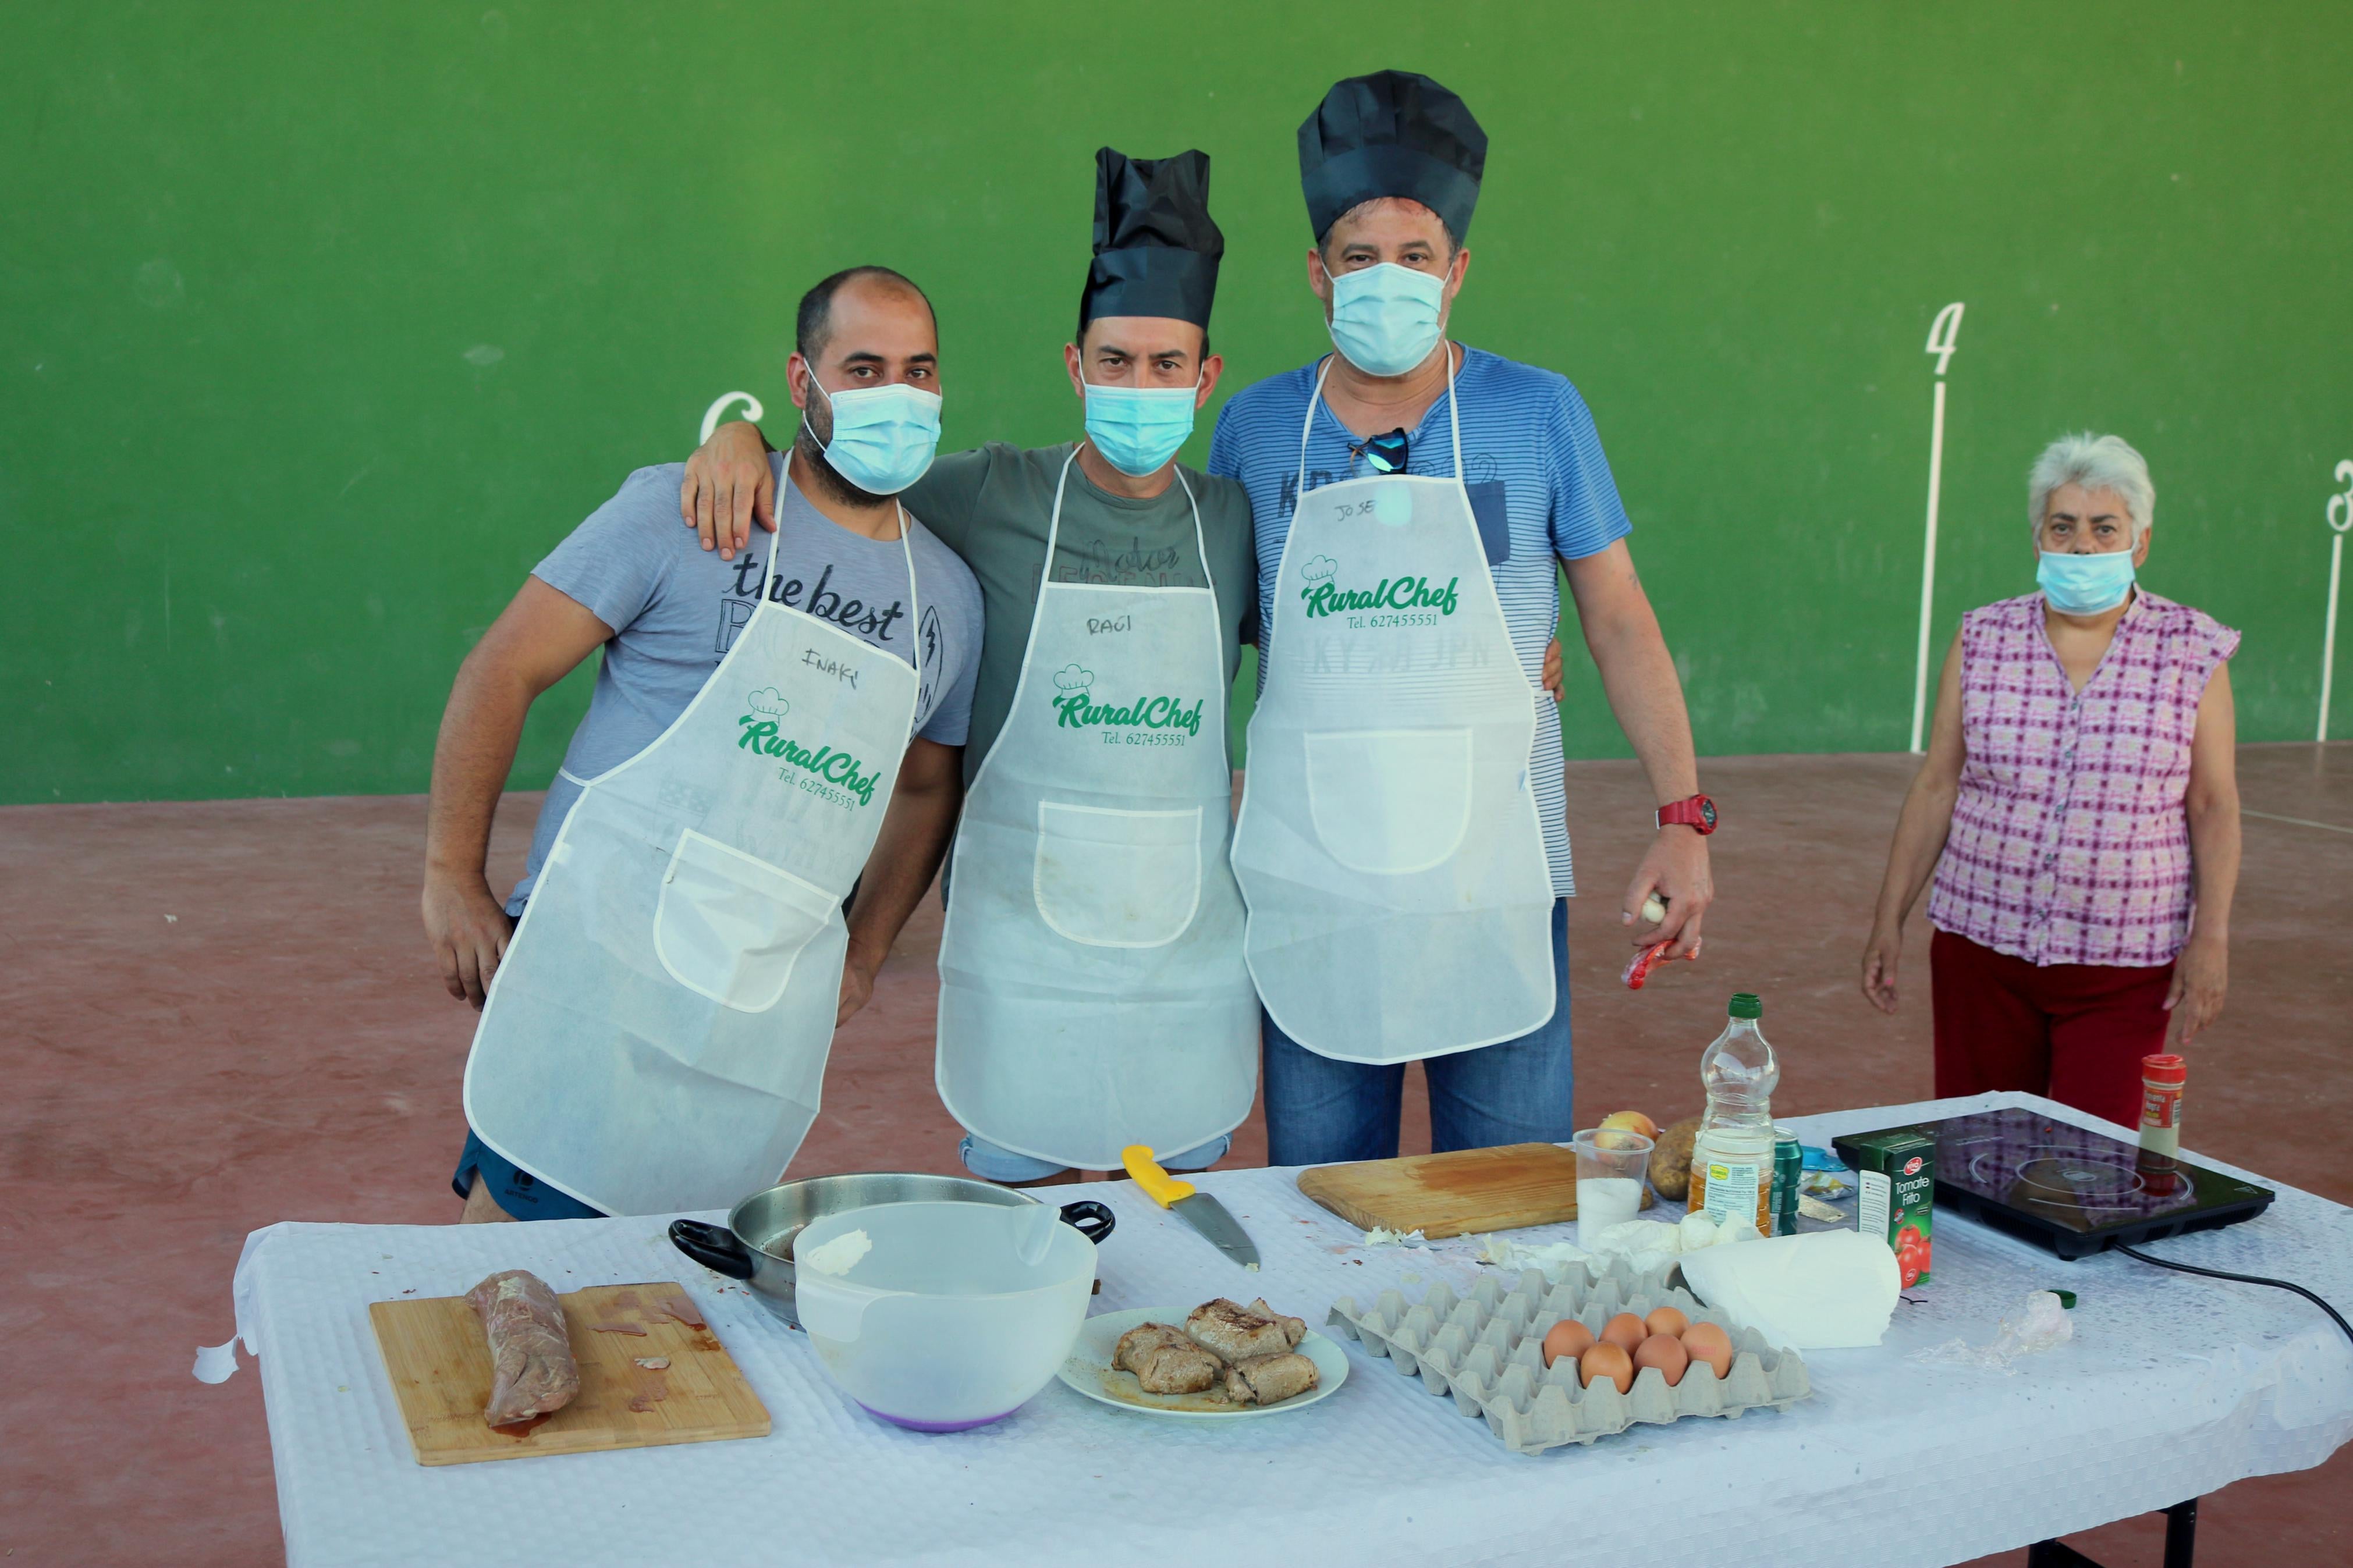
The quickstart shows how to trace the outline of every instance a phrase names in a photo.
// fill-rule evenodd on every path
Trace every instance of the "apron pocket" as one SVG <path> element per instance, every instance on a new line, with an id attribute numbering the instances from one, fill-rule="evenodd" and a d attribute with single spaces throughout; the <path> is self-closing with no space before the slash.
<path id="1" fill-rule="evenodd" d="M 1308 802 L 1314 828 L 1324 849 L 1344 868 L 1367 875 L 1404 875 L 1430 870 L 1452 858 L 1467 831 L 1472 787 L 1472 733 L 1469 729 L 1314 732 L 1304 734 Z"/>
<path id="2" fill-rule="evenodd" d="M 1201 808 L 1170 811 L 1133 811 L 1093 807 L 1041 800 L 1033 881 L 1035 902 L 1048 927 L 1070 940 L 1092 946 L 1139 949 L 1160 947 L 1175 941 L 1191 925 L 1199 900 Z"/>
<path id="3" fill-rule="evenodd" d="M 748 1013 L 765 1012 L 781 998 L 801 951 L 827 925 L 839 900 L 817 885 L 691 829 L 683 831 L 663 879 L 654 919 L 654 946 L 664 969 L 682 986 L 727 1006 Z"/>

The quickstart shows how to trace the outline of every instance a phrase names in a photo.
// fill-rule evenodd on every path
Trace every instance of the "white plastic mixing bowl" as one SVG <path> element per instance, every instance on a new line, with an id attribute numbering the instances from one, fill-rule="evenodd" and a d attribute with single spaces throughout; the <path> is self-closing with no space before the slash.
<path id="1" fill-rule="evenodd" d="M 1090 1303 L 1097 1248 L 1049 1206 L 1002 1208 L 965 1203 L 902 1203 L 839 1212 L 811 1222 L 796 1240 L 797 1313 L 828 1373 L 854 1399 L 878 1417 L 923 1431 L 955 1431 L 984 1425 L 1011 1413 L 1051 1380 L 1068 1354 Z M 861 1231 L 870 1245 L 842 1273 L 825 1273 L 813 1264 L 831 1241 Z"/>

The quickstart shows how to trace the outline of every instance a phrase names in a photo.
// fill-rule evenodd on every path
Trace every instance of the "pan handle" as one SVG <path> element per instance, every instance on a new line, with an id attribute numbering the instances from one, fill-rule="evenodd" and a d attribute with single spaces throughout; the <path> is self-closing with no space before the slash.
<path id="1" fill-rule="evenodd" d="M 1062 1220 L 1077 1229 L 1092 1242 L 1099 1246 L 1115 1228 L 1115 1215 L 1108 1206 L 1095 1200 L 1082 1200 L 1060 1206 Z"/>
<path id="2" fill-rule="evenodd" d="M 682 1218 L 672 1221 L 668 1228 L 669 1238 L 682 1254 L 712 1269 L 740 1280 L 751 1280 L 754 1272 L 754 1260 L 731 1230 L 722 1226 Z"/>

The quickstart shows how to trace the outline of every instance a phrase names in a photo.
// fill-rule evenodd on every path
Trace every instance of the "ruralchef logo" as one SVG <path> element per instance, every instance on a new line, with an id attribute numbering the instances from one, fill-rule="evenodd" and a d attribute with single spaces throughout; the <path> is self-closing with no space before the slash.
<path id="1" fill-rule="evenodd" d="M 1441 616 L 1451 616 L 1457 607 L 1458 576 L 1439 588 L 1431 587 L 1428 577 L 1406 576 L 1385 578 L 1370 589 L 1340 588 L 1334 584 L 1338 564 L 1329 556 L 1317 555 L 1303 564 L 1300 574 L 1306 585 L 1300 590 L 1310 619 L 1339 613 L 1375 610 L 1434 610 Z"/>
<path id="2" fill-rule="evenodd" d="M 744 701 L 750 710 L 739 716 L 739 749 L 778 759 L 857 798 L 861 805 L 871 805 L 880 770 L 865 770 L 855 757 L 826 746 L 812 750 L 782 734 L 777 721 L 789 711 L 790 703 L 775 687 L 765 687 L 750 691 Z"/>
<path id="3" fill-rule="evenodd" d="M 1060 716 L 1058 727 L 1077 728 L 1105 726 L 1180 731 L 1191 737 L 1198 734 L 1205 699 L 1196 699 L 1187 709 L 1181 699 L 1168 696 L 1153 697 L 1123 706 L 1095 703 L 1090 695 L 1096 678 L 1094 673 L 1074 662 L 1054 674 L 1054 684 L 1064 695 L 1052 700 Z"/>

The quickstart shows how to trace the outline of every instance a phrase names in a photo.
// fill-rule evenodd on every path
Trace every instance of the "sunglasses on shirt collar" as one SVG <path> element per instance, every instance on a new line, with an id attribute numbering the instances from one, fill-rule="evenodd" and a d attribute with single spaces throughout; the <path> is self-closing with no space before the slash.
<path id="1" fill-rule="evenodd" d="M 1361 458 L 1377 472 L 1384 475 L 1400 473 L 1406 470 L 1409 458 L 1408 433 L 1400 426 L 1388 432 L 1371 437 L 1363 442 L 1350 446 L 1351 458 Z"/>

